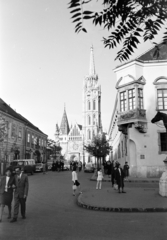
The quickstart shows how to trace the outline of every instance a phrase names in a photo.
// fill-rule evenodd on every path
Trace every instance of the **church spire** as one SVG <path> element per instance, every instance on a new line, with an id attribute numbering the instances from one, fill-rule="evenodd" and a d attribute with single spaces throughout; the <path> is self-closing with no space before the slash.
<path id="1" fill-rule="evenodd" d="M 70 131 L 69 126 L 69 125 L 66 112 L 65 105 L 64 107 L 64 111 L 61 123 L 60 128 L 61 134 L 64 135 L 68 135 L 69 131 Z"/>
<path id="2" fill-rule="evenodd" d="M 94 58 L 93 45 L 91 46 L 90 57 L 90 62 L 89 75 L 95 75 L 95 67 Z"/>

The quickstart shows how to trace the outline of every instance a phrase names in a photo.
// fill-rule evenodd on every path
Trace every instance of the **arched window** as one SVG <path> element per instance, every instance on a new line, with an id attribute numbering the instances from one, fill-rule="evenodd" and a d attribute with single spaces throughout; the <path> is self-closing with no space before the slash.
<path id="1" fill-rule="evenodd" d="M 91 125 L 91 118 L 88 114 L 88 125 Z"/>
<path id="2" fill-rule="evenodd" d="M 93 100 L 93 110 L 96 110 L 96 100 Z"/>
<path id="3" fill-rule="evenodd" d="M 96 125 L 96 115 L 94 113 L 93 118 L 93 125 Z"/>
<path id="4" fill-rule="evenodd" d="M 91 131 L 92 130 L 88 129 L 87 134 L 87 139 L 90 140 L 91 138 Z"/>
<path id="5" fill-rule="evenodd" d="M 88 110 L 91 110 L 91 103 L 88 99 L 87 106 Z"/>

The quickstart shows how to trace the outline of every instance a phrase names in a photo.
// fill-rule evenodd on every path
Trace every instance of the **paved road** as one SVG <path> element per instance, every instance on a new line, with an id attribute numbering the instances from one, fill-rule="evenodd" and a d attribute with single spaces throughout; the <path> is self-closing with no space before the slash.
<path id="1" fill-rule="evenodd" d="M 76 197 L 73 197 L 71 191 L 71 172 L 49 172 L 46 176 L 40 173 L 33 176 L 29 176 L 30 187 L 29 196 L 27 202 L 27 219 L 23 221 L 20 217 L 17 223 L 9 223 L 7 219 L 7 213 L 5 213 L 4 220 L 0 225 L 0 239 L 3 240 L 81 240 L 157 240 L 165 240 L 167 235 L 167 213 L 121 213 L 99 212 L 82 209 L 76 205 Z M 95 182 L 89 181 L 91 175 L 87 173 L 80 173 L 79 179 L 82 184 L 83 190 L 95 186 Z M 104 183 L 108 187 L 111 183 Z"/>

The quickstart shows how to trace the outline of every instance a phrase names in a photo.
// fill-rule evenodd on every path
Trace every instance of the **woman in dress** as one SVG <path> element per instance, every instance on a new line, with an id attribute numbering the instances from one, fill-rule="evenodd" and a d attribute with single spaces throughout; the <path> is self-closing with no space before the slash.
<path id="1" fill-rule="evenodd" d="M 13 190 L 15 186 L 15 180 L 13 176 L 12 175 L 12 169 L 8 168 L 6 170 L 6 176 L 3 176 L 0 180 L 0 223 L 2 220 L 2 218 L 4 210 L 5 205 L 8 206 L 8 212 L 9 210 L 8 219 L 12 218 L 11 217 L 11 207 L 13 196 Z"/>
<path id="2" fill-rule="evenodd" d="M 76 171 L 76 167 L 73 167 L 72 176 L 73 187 L 72 185 L 73 192 L 73 196 L 75 196 L 75 191 L 76 193 L 77 188 L 79 188 L 80 191 L 80 185 L 80 183 L 78 181 L 78 177 Z M 81 194 L 82 193 L 81 190 L 80 193 Z"/>
<path id="3" fill-rule="evenodd" d="M 97 173 L 98 175 L 97 180 L 96 189 L 101 189 L 102 185 L 103 174 L 101 169 L 99 168 Z"/>

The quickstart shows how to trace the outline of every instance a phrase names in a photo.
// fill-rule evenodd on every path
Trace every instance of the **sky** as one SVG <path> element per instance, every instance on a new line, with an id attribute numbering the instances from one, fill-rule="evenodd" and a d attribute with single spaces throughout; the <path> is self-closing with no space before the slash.
<path id="1" fill-rule="evenodd" d="M 115 61 L 116 54 L 120 48 L 110 50 L 104 47 L 101 39 L 109 34 L 102 29 L 95 27 L 90 23 L 85 23 L 88 33 L 75 34 L 75 26 L 72 22 L 70 11 L 68 7 L 69 0 L 6 0 L 0 0 L 0 97 L 15 110 L 29 120 L 52 139 L 54 139 L 55 128 L 56 122 L 60 125 L 65 105 L 70 126 L 75 122 L 82 125 L 82 90 L 84 77 L 89 74 L 89 68 L 90 48 L 93 43 L 94 51 L 95 68 L 98 75 L 102 91 L 102 118 L 103 130 L 108 131 L 116 95 L 116 77 L 113 70 L 116 66 L 120 65 L 120 61 Z M 151 42 L 139 45 L 138 49 L 130 59 L 134 58 L 152 47 Z M 97 8 L 97 0 L 91 3 L 91 9 Z M 162 33 L 154 41 L 162 39 Z"/>

